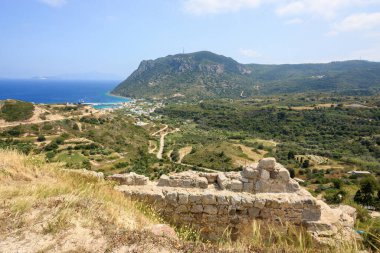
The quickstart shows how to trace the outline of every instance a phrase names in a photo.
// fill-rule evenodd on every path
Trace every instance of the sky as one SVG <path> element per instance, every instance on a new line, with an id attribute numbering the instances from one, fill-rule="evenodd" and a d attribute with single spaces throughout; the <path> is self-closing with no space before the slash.
<path id="1" fill-rule="evenodd" d="M 188 53 L 198 51 L 207 50 L 233 58 L 242 63 L 258 63 L 273 64 L 325 62 L 358 59 L 380 61 L 380 0 L 133 0 L 0 0 L 0 78 L 29 78 L 35 76 L 50 76 L 86 73 L 101 75 L 106 73 L 113 77 L 124 79 L 136 69 L 141 61 L 184 52 Z"/>

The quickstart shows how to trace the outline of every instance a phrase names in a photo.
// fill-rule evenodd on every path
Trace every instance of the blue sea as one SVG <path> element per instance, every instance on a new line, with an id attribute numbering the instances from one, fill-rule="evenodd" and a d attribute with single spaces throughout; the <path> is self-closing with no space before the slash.
<path id="1" fill-rule="evenodd" d="M 120 83 L 120 81 L 90 81 L 56 80 L 0 80 L 0 100 L 9 99 L 14 99 L 37 103 L 44 103 L 48 104 L 59 103 L 79 103 L 77 102 L 91 103 L 97 109 L 116 107 L 122 102 L 127 102 L 131 99 L 119 97 L 109 95 L 108 93 Z"/>

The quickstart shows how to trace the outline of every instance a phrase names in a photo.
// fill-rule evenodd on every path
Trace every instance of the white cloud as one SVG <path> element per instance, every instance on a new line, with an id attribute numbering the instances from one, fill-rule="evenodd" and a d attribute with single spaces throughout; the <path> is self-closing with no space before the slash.
<path id="1" fill-rule="evenodd" d="M 304 20 L 300 18 L 296 18 L 288 20 L 284 23 L 288 25 L 293 25 L 300 24 L 304 23 Z"/>
<path id="2" fill-rule="evenodd" d="M 184 9 L 190 13 L 199 15 L 206 14 L 213 14 L 229 12 L 235 12 L 243 9 L 256 8 L 264 4 L 272 6 L 278 16 L 287 16 L 312 15 L 321 16 L 327 18 L 332 18 L 336 16 L 338 12 L 346 8 L 359 7 L 373 5 L 380 5 L 380 0 L 265 0 L 267 1 L 261 0 L 182 0 Z"/>
<path id="3" fill-rule="evenodd" d="M 365 6 L 372 4 L 379 4 L 379 1 L 369 0 L 291 0 L 284 3 L 286 4 L 282 4 L 276 9 L 276 13 L 280 16 L 308 15 L 321 16 L 325 18 L 332 18 L 336 16 L 338 12 L 346 8 L 352 7 L 356 7 Z M 279 2 L 283 2 L 285 1 L 276 1 Z"/>
<path id="4" fill-rule="evenodd" d="M 53 7 L 58 7 L 62 6 L 67 3 L 67 0 L 38 0 L 41 2 Z"/>
<path id="5" fill-rule="evenodd" d="M 380 28 L 380 12 L 375 12 L 377 13 L 362 13 L 354 14 L 345 18 L 341 22 L 335 23 L 333 29 L 330 34 L 336 34 L 340 32 L 346 32 L 357 31 L 370 30 L 374 29 L 378 27 Z"/>
<path id="6" fill-rule="evenodd" d="M 228 12 L 233 12 L 238 11 L 244 8 L 255 8 L 261 5 L 261 0 L 184 0 L 184 7 L 187 12 L 198 15 L 207 14 L 212 14 Z"/>
<path id="7" fill-rule="evenodd" d="M 257 52 L 257 51 L 250 49 L 240 49 L 239 51 L 241 55 L 242 55 L 249 58 L 256 58 L 261 56 L 260 53 Z"/>
<path id="8" fill-rule="evenodd" d="M 295 15 L 299 14 L 305 10 L 305 5 L 304 1 L 294 1 L 282 6 L 277 8 L 276 11 L 277 14 L 281 16 L 284 15 Z"/>

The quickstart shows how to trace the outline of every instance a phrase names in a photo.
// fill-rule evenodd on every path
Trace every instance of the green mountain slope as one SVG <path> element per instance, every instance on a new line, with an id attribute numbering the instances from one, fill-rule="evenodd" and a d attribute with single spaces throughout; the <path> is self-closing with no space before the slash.
<path id="1" fill-rule="evenodd" d="M 142 61 L 138 69 L 112 91 L 113 94 L 131 97 L 143 98 L 184 97 L 188 99 L 219 98 L 231 98 L 248 97 L 256 95 L 261 95 L 315 91 L 332 91 L 351 94 L 376 92 L 380 90 L 380 63 L 364 61 L 355 61 L 335 62 L 324 64 L 264 65 L 256 64 L 241 64 L 230 58 L 209 52 L 203 51 L 197 53 L 172 55 L 154 60 Z"/>

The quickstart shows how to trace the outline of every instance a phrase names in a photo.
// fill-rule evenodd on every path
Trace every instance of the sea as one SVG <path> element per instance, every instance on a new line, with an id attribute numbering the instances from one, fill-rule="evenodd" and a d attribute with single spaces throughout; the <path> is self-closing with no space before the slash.
<path id="1" fill-rule="evenodd" d="M 121 81 L 104 81 L 64 80 L 47 80 L 34 79 L 32 80 L 0 80 L 0 100 L 13 99 L 37 103 L 51 104 L 64 103 L 82 103 L 89 104 L 97 109 L 113 108 L 120 107 L 121 103 L 131 101 L 131 99 L 127 98 L 110 95 L 109 92 L 113 90 Z"/>

